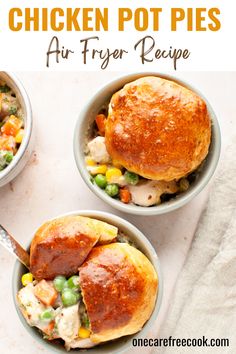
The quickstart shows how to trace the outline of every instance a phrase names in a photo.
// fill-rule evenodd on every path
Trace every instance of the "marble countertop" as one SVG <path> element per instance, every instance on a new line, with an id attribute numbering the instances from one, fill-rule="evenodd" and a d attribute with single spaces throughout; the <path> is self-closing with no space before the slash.
<path id="1" fill-rule="evenodd" d="M 24 85 L 30 97 L 33 109 L 36 136 L 34 151 L 24 171 L 11 183 L 0 189 L 1 210 L 0 215 L 0 223 L 6 227 L 23 245 L 27 245 L 37 227 L 46 220 L 66 212 L 81 209 L 94 209 L 112 212 L 125 218 L 140 228 L 153 244 L 160 258 L 164 280 L 164 291 L 161 312 L 153 332 L 156 336 L 163 321 L 171 299 L 171 294 L 177 277 L 186 258 L 199 217 L 206 202 L 209 191 L 209 186 L 196 198 L 186 206 L 176 211 L 163 216 L 143 217 L 124 214 L 113 209 L 97 198 L 88 188 L 82 180 L 78 172 L 74 161 L 72 145 L 74 128 L 78 115 L 84 104 L 101 85 L 123 73 L 119 72 L 74 72 L 18 72 L 17 75 Z M 1 247 L 0 252 L 0 263 L 1 267 L 0 280 L 2 286 L 0 294 L 0 352 L 32 354 L 45 353 L 45 349 L 26 332 L 19 320 L 13 304 L 11 285 L 12 272 L 15 259 Z M 212 105 L 219 119 L 222 131 L 223 148 L 225 147 L 235 129 L 234 117 L 236 110 L 235 94 L 236 90 L 236 73 L 200 72 L 177 72 L 178 77 L 187 80 L 200 90 L 208 99 Z"/>

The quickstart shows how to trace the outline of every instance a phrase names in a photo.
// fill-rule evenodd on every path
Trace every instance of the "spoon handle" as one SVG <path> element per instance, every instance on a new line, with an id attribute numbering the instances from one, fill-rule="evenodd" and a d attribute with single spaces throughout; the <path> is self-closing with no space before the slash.
<path id="1" fill-rule="evenodd" d="M 28 269 L 29 267 L 30 262 L 29 259 L 29 255 L 27 251 L 8 233 L 4 227 L 0 225 L 0 244 L 5 247 L 5 248 L 19 259 L 21 263 L 23 263 Z"/>

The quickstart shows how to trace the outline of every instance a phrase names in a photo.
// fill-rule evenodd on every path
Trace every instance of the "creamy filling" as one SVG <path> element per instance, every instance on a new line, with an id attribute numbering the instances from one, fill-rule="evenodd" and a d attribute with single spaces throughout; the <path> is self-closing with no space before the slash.
<path id="1" fill-rule="evenodd" d="M 75 305 L 69 306 L 64 306 L 61 298 L 61 294 L 58 293 L 58 296 L 53 305 L 54 306 L 46 306 L 37 296 L 38 292 L 35 290 L 38 283 L 39 282 L 35 281 L 30 283 L 21 289 L 18 293 L 17 297 L 20 309 L 28 324 L 33 327 L 37 327 L 42 332 L 45 339 L 52 340 L 58 338 L 64 340 L 66 349 L 75 348 L 87 348 L 95 345 L 90 339 L 90 334 L 89 327 L 90 325 L 85 306 L 81 298 Z M 47 286 L 53 286 L 51 281 L 43 281 L 47 283 Z M 80 332 L 81 328 L 84 334 L 80 338 Z M 85 331 L 87 338 L 83 338 Z"/>
<path id="2" fill-rule="evenodd" d="M 162 195 L 174 195 L 177 193 L 185 191 L 189 188 L 189 182 L 185 177 L 179 181 L 174 180 L 169 182 L 163 181 L 148 180 L 132 173 L 130 174 L 138 177 L 137 178 L 138 182 L 133 181 L 126 178 L 126 174 L 121 166 L 118 167 L 114 166 L 110 156 L 107 151 L 105 143 L 105 138 L 102 136 L 96 136 L 95 138 L 88 142 L 88 154 L 85 159 L 87 162 L 87 168 L 96 181 L 96 175 L 103 175 L 104 177 L 109 176 L 107 182 L 108 184 L 117 185 L 119 189 L 126 189 L 129 193 L 130 197 L 128 203 L 132 203 L 140 206 L 147 207 L 160 204 L 162 201 Z M 113 197 L 119 197 L 118 191 L 115 196 L 110 194 Z M 112 171 L 110 175 L 108 171 Z M 101 184 L 101 188 L 105 189 Z"/>
<path id="3" fill-rule="evenodd" d="M 33 280 L 32 273 L 27 273 L 22 276 L 22 282 L 24 287 L 20 289 L 17 295 L 17 299 L 22 313 L 27 322 L 30 326 L 38 328 L 42 333 L 43 337 L 48 340 L 61 339 L 64 341 L 65 347 L 68 351 L 72 348 L 89 348 L 96 345 L 90 338 L 91 332 L 90 327 L 90 323 L 86 308 L 81 294 L 79 274 L 72 276 L 68 279 L 62 276 L 58 276 L 52 281 L 43 280 L 39 281 Z M 121 230 L 117 230 L 116 239 L 110 242 L 128 243 L 134 247 L 136 246 L 129 237 L 124 234 Z M 31 278 L 30 283 L 24 283 L 23 278 L 27 279 L 30 274 Z M 66 296 L 69 291 L 71 297 Z M 72 295 L 77 295 L 74 299 Z"/>

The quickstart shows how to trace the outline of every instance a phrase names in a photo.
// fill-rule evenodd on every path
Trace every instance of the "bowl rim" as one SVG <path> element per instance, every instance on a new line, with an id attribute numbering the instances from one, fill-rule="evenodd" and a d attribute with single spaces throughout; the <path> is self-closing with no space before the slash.
<path id="1" fill-rule="evenodd" d="M 27 128 L 25 129 L 24 138 L 12 161 L 4 170 L 0 171 L 0 180 L 4 179 L 4 178 L 12 172 L 19 163 L 21 159 L 24 155 L 29 145 L 32 134 L 33 127 L 32 110 L 32 109 L 29 97 L 23 85 L 16 75 L 11 72 L 3 71 L 0 72 L 3 73 L 9 78 L 9 80 L 13 81 L 19 92 L 25 105 L 25 114 L 27 122 Z"/>
<path id="2" fill-rule="evenodd" d="M 79 115 L 75 126 L 73 144 L 74 158 L 78 169 L 82 178 L 92 192 L 105 202 L 116 209 L 130 214 L 151 216 L 152 215 L 161 215 L 175 210 L 183 206 L 199 194 L 208 183 L 215 171 L 220 157 L 221 147 L 221 136 L 219 123 L 215 113 L 210 103 L 200 91 L 187 82 L 175 76 L 158 72 L 149 71 L 145 72 L 135 72 L 119 76 L 113 80 L 109 81 L 101 86 L 89 100 L 85 104 Z M 86 120 L 86 113 L 103 92 L 109 88 L 124 85 L 123 80 L 127 83 L 129 82 L 145 76 L 155 76 L 175 82 L 191 90 L 197 94 L 206 102 L 212 125 L 212 136 L 215 135 L 216 139 L 213 150 L 211 147 L 208 153 L 213 152 L 214 158 L 211 159 L 200 182 L 196 183 L 188 192 L 183 194 L 178 199 L 174 199 L 170 204 L 165 203 L 165 202 L 159 205 L 148 207 L 144 207 L 131 204 L 125 204 L 106 195 L 105 192 L 95 185 L 91 183 L 90 179 L 91 177 L 88 172 L 85 165 L 83 147 L 80 143 L 80 135 L 82 135 L 82 128 L 83 124 Z M 117 92 L 114 89 L 113 92 Z"/>
<path id="3" fill-rule="evenodd" d="M 118 224 L 122 224 L 142 243 L 143 247 L 150 253 L 151 257 L 147 257 L 153 265 L 158 276 L 158 291 L 155 306 L 151 316 L 140 331 L 132 335 L 132 338 L 127 337 L 121 337 L 120 340 L 124 339 L 124 344 L 122 344 L 122 348 L 108 353 L 113 354 L 120 354 L 124 353 L 132 347 L 132 339 L 135 338 L 143 338 L 151 329 L 158 317 L 162 302 L 163 292 L 163 278 L 160 261 L 156 251 L 147 237 L 134 225 L 125 219 L 121 217 L 108 212 L 93 210 L 88 209 L 88 210 L 82 209 L 84 210 L 77 210 L 65 213 L 50 219 L 48 221 L 67 216 L 77 215 L 100 219 L 111 224 L 111 220 Z M 49 350 L 61 354 L 62 352 L 61 348 L 54 347 L 48 343 L 41 337 L 36 334 L 35 328 L 28 325 L 20 310 L 17 302 L 16 295 L 19 289 L 17 283 L 19 280 L 17 276 L 19 269 L 22 265 L 19 260 L 16 260 L 13 270 L 12 277 L 12 293 L 14 305 L 21 322 L 29 334 L 37 341 Z M 31 241 L 29 241 L 27 245 L 28 247 L 30 245 Z M 90 348 L 95 350 L 97 346 Z M 75 349 L 70 352 L 74 353 Z"/>

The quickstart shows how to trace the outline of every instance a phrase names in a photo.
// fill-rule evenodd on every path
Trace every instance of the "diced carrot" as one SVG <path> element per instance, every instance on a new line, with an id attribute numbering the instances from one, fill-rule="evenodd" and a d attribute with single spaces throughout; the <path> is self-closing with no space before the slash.
<path id="1" fill-rule="evenodd" d="M 1 132 L 6 135 L 10 136 L 14 136 L 15 137 L 22 126 L 23 123 L 22 120 L 13 115 L 12 114 L 9 118 L 1 128 Z"/>
<path id="2" fill-rule="evenodd" d="M 95 120 L 100 134 L 103 135 L 105 134 L 105 128 L 106 116 L 103 114 L 99 114 L 97 115 Z"/>
<path id="3" fill-rule="evenodd" d="M 131 199 L 131 195 L 128 189 L 126 188 L 121 188 L 120 191 L 120 200 L 124 203 L 129 203 Z"/>
<path id="4" fill-rule="evenodd" d="M 44 304 L 48 306 L 53 306 L 53 305 L 56 300 L 58 295 L 57 292 L 54 287 L 50 283 L 43 279 L 34 287 L 34 295 Z"/>
<path id="5" fill-rule="evenodd" d="M 44 333 L 48 336 L 47 339 L 49 340 L 53 340 L 59 338 L 59 333 L 58 335 L 57 331 L 54 331 L 55 325 L 55 321 L 51 321 L 47 326 L 42 329 Z"/>
<path id="6" fill-rule="evenodd" d="M 44 333 L 47 333 L 45 334 L 50 335 L 53 330 L 55 326 L 55 321 L 51 321 L 47 326 L 48 327 L 43 328 Z"/>
<path id="7" fill-rule="evenodd" d="M 15 152 L 16 144 L 14 137 L 10 136 L 1 136 L 0 134 L 0 150 L 4 150 L 8 151 Z"/>

